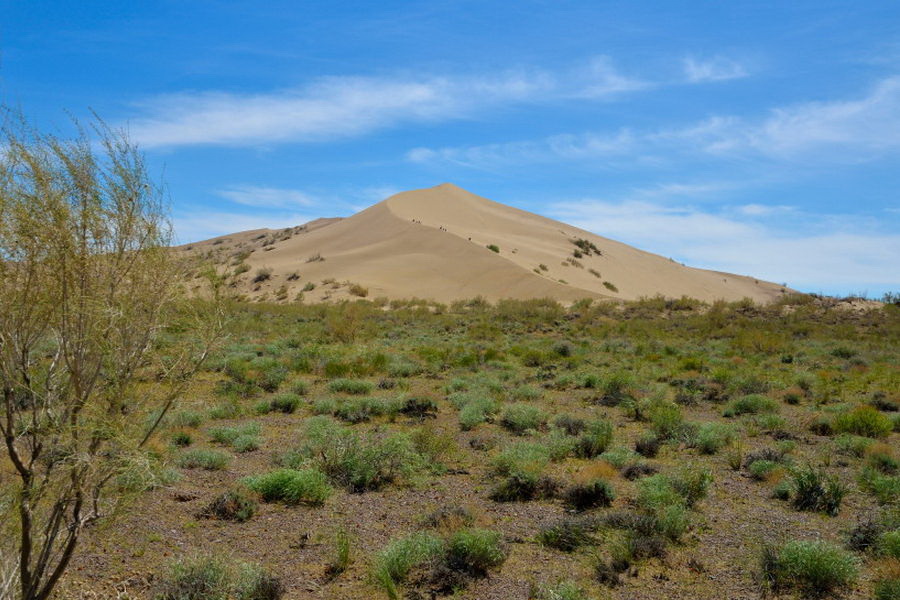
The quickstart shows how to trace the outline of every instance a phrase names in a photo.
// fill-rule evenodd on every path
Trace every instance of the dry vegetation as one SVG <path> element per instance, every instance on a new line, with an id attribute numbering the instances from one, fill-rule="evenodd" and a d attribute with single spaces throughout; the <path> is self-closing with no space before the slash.
<path id="1" fill-rule="evenodd" d="M 764 308 L 748 302 L 706 305 L 690 300 L 655 299 L 623 304 L 581 302 L 567 309 L 551 301 L 434 303 L 361 300 L 334 305 L 233 305 L 227 343 L 195 379 L 154 440 L 155 459 L 169 476 L 139 498 L 121 523 L 90 528 L 63 583 L 65 593 L 134 598 L 425 598 L 445 596 L 482 599 L 743 598 L 837 595 L 848 598 L 897 598 L 900 551 L 900 435 L 900 307 L 889 304 L 849 310 L 803 295 Z M 597 250 L 575 244 L 584 255 Z"/>

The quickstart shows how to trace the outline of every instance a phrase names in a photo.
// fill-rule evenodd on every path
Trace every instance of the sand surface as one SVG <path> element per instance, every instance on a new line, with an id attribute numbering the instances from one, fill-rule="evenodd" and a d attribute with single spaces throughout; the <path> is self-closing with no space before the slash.
<path id="1" fill-rule="evenodd" d="M 351 283 L 367 289 L 367 298 L 386 297 L 390 299 L 425 298 L 443 302 L 482 296 L 489 300 L 549 297 L 565 302 L 586 298 L 636 299 L 644 296 L 691 297 L 707 301 L 749 298 L 759 302 L 773 301 L 784 292 L 780 285 L 743 276 L 686 267 L 679 263 L 541 216 L 487 200 L 449 183 L 434 187 L 397 194 L 346 219 L 320 219 L 298 227 L 282 230 L 255 230 L 224 236 L 183 247 L 214 260 L 224 272 L 244 263 L 251 268 L 235 279 L 233 285 L 250 299 L 293 301 L 310 282 L 317 287 L 302 293 L 304 301 L 325 301 L 353 297 Z M 599 251 L 576 257 L 578 239 L 590 242 Z M 254 281 L 261 270 L 272 270 L 269 279 Z M 487 245 L 499 247 L 499 252 L 492 251 Z"/>

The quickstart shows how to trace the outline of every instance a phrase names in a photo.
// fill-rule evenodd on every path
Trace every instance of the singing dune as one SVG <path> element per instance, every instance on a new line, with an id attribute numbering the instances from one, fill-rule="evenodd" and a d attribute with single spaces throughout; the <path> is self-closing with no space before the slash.
<path id="1" fill-rule="evenodd" d="M 750 299 L 765 304 L 786 292 L 782 286 L 749 277 L 688 267 L 671 260 L 539 215 L 487 200 L 449 183 L 436 187 L 399 193 L 346 219 L 320 219 L 296 228 L 242 232 L 183 247 L 217 262 L 239 292 L 251 299 L 318 302 L 363 295 L 393 299 L 422 298 L 444 302 L 481 296 L 489 300 L 549 297 L 567 303 L 583 298 L 635 299 L 646 296 L 691 297 L 706 301 Z"/>

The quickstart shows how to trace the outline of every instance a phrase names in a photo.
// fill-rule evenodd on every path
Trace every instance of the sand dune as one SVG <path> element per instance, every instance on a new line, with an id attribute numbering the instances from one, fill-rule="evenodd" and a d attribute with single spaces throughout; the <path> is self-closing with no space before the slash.
<path id="1" fill-rule="evenodd" d="M 636 299 L 643 296 L 692 297 L 708 301 L 719 299 L 734 300 L 748 297 L 760 302 L 772 301 L 784 292 L 781 286 L 747 277 L 687 267 L 664 258 L 550 219 L 487 200 L 449 183 L 436 187 L 397 194 L 346 219 L 319 219 L 303 226 L 282 230 L 255 230 L 216 238 L 185 247 L 192 252 L 209 256 L 225 270 L 246 270 L 232 281 L 249 298 L 293 301 L 302 291 L 304 301 L 334 300 L 360 294 L 365 287 L 368 297 L 406 298 L 417 297 L 446 302 L 480 295 L 488 299 L 551 297 L 567 303 L 582 298 Z M 272 271 L 267 279 L 258 280 L 268 270 Z"/>

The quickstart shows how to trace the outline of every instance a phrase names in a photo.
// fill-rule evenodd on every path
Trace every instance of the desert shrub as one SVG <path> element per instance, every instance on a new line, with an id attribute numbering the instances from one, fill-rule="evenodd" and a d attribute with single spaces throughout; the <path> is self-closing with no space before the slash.
<path id="1" fill-rule="evenodd" d="M 438 411 L 438 407 L 435 401 L 429 398 L 417 397 L 405 399 L 400 407 L 399 412 L 409 417 L 418 419 L 435 418 Z"/>
<path id="2" fill-rule="evenodd" d="M 498 253 L 500 252 L 500 247 L 495 244 L 488 244 L 486 247 L 493 252 Z"/>
<path id="3" fill-rule="evenodd" d="M 197 468 L 201 468 L 207 470 L 219 470 L 224 469 L 227 465 L 229 458 L 227 454 L 215 450 L 207 449 L 192 449 L 184 452 L 177 458 L 177 465 L 182 468 L 190 469 Z"/>
<path id="4" fill-rule="evenodd" d="M 600 388 L 602 392 L 600 399 L 600 403 L 610 406 L 615 406 L 627 400 L 633 400 L 633 396 L 630 390 L 632 382 L 631 378 L 626 372 L 615 372 L 610 374 L 602 380 L 588 376 L 585 380 L 584 387 L 589 388 Z"/>
<path id="5" fill-rule="evenodd" d="M 778 403 L 774 400 L 768 397 L 757 394 L 749 394 L 731 401 L 726 407 L 723 413 L 724 417 L 733 417 L 745 414 L 751 414 L 772 413 L 778 411 Z"/>
<path id="6" fill-rule="evenodd" d="M 345 393 L 355 395 L 363 395 L 371 393 L 373 389 L 373 384 L 367 381 L 351 379 L 342 378 L 333 380 L 329 384 L 329 390 L 335 393 Z"/>
<path id="7" fill-rule="evenodd" d="M 510 431 L 518 435 L 523 435 L 526 431 L 538 429 L 546 420 L 544 413 L 539 407 L 533 405 L 521 403 L 515 403 L 507 406 L 502 412 L 500 421 L 503 426 Z"/>
<path id="8" fill-rule="evenodd" d="M 174 431 L 171 437 L 171 441 L 173 445 L 180 447 L 185 447 L 189 446 L 193 443 L 193 439 L 189 432 L 183 431 Z"/>
<path id="9" fill-rule="evenodd" d="M 684 418 L 680 407 L 674 403 L 668 402 L 659 402 L 651 406 L 648 413 L 651 424 L 651 429 L 658 439 L 663 441 L 677 439 L 682 436 L 685 430 L 684 425 Z"/>
<path id="10" fill-rule="evenodd" d="M 702 454 L 716 454 L 719 450 L 732 442 L 735 435 L 734 429 L 728 425 L 716 423 L 704 423 L 696 430 L 690 444 Z"/>
<path id="11" fill-rule="evenodd" d="M 320 471 L 313 469 L 296 470 L 292 469 L 280 469 L 261 475 L 248 477 L 243 480 L 244 485 L 259 494 L 265 502 L 282 502 L 286 504 L 298 504 L 321 505 L 330 497 L 332 490 L 325 475 Z"/>
<path id="12" fill-rule="evenodd" d="M 881 534 L 878 538 L 875 547 L 877 553 L 882 556 L 896 559 L 900 559 L 900 529 L 896 529 L 891 531 L 887 531 Z"/>
<path id="13" fill-rule="evenodd" d="M 217 496 L 197 514 L 202 518 L 207 518 L 243 522 L 249 520 L 255 513 L 257 506 L 256 500 L 248 493 L 240 489 L 235 489 L 223 493 Z"/>
<path id="14" fill-rule="evenodd" d="M 595 478 L 584 482 L 577 482 L 566 488 L 562 495 L 562 499 L 567 506 L 575 510 L 582 511 L 592 508 L 609 506 L 615 498 L 615 493 L 611 484 L 603 478 Z"/>
<path id="15" fill-rule="evenodd" d="M 231 446 L 234 451 L 238 453 L 244 453 L 257 450 L 260 446 L 260 440 L 259 436 L 251 435 L 241 435 L 234 440 Z"/>
<path id="16" fill-rule="evenodd" d="M 897 459 L 891 446 L 879 443 L 868 447 L 866 451 L 866 464 L 871 467 L 882 473 L 890 475 L 896 474 L 900 469 L 900 460 Z"/>
<path id="17" fill-rule="evenodd" d="M 301 404 L 302 401 L 299 395 L 295 393 L 283 393 L 273 397 L 269 403 L 270 411 L 273 412 L 278 412 L 286 414 L 293 414 Z"/>
<path id="18" fill-rule="evenodd" d="M 612 283 L 608 281 L 603 281 L 603 285 L 609 290 L 615 293 L 618 293 L 618 288 Z"/>
<path id="19" fill-rule="evenodd" d="M 384 549 L 377 554 L 373 562 L 371 576 L 374 581 L 383 588 L 390 598 L 400 598 L 397 586 L 404 581 L 413 569 L 437 557 L 443 552 L 444 542 L 439 537 L 427 532 L 419 532 L 391 541 Z"/>
<path id="20" fill-rule="evenodd" d="M 860 487 L 866 492 L 874 497 L 878 503 L 883 505 L 896 503 L 900 498 L 900 476 L 887 475 L 880 472 L 876 468 L 866 466 L 860 473 L 858 480 Z"/>
<path id="21" fill-rule="evenodd" d="M 599 458 L 618 469 L 622 468 L 627 464 L 634 461 L 639 458 L 639 455 L 627 448 L 623 447 L 614 447 L 600 454 Z"/>
<path id="22" fill-rule="evenodd" d="M 767 479 L 771 474 L 783 468 L 780 463 L 767 460 L 756 460 L 748 465 L 748 471 L 754 479 L 759 480 Z"/>
<path id="23" fill-rule="evenodd" d="M 821 512 L 833 516 L 837 515 L 843 498 L 847 491 L 846 487 L 840 482 L 836 476 L 830 475 L 821 470 L 810 467 L 796 469 L 793 474 L 793 505 L 798 510 L 804 511 Z"/>
<path id="24" fill-rule="evenodd" d="M 654 458 L 658 453 L 661 444 L 659 439 L 654 433 L 649 433 L 638 439 L 635 443 L 635 451 L 639 454 L 647 458 Z"/>
<path id="25" fill-rule="evenodd" d="M 760 566 L 763 581 L 775 591 L 788 590 L 796 590 L 808 596 L 822 596 L 847 587 L 853 584 L 858 576 L 859 562 L 855 556 L 823 541 L 793 541 L 776 548 L 768 547 L 763 549 Z"/>
<path id="26" fill-rule="evenodd" d="M 335 403 L 331 411 L 333 415 L 343 421 L 351 423 L 359 423 L 368 421 L 373 417 L 387 414 L 392 415 L 396 415 L 400 409 L 400 403 L 381 400 L 376 398 L 354 398 L 354 399 L 339 401 Z"/>
<path id="27" fill-rule="evenodd" d="M 613 436 L 613 424 L 604 419 L 591 420 L 586 424 L 584 430 L 578 438 L 574 451 L 577 456 L 581 458 L 593 458 L 605 452 L 611 443 Z"/>
<path id="28" fill-rule="evenodd" d="M 874 587 L 874 600 L 895 600 L 900 597 L 900 567 L 895 567 L 895 570 L 898 574 L 894 577 L 888 577 L 876 580 Z"/>
<path id="29" fill-rule="evenodd" d="M 252 422 L 244 424 L 228 427 L 222 427 L 211 429 L 209 434 L 212 441 L 220 444 L 227 445 L 233 444 L 238 438 L 246 436 L 258 436 L 260 432 L 260 427 L 259 423 Z"/>
<path id="30" fill-rule="evenodd" d="M 628 480 L 634 480 L 639 478 L 657 473 L 658 469 L 655 467 L 646 463 L 639 462 L 628 465 L 622 469 L 621 473 L 624 478 Z"/>
<path id="31" fill-rule="evenodd" d="M 189 428 L 196 428 L 200 426 L 204 419 L 203 414 L 197 411 L 189 410 L 183 410 L 174 414 L 172 418 L 172 425 L 176 427 Z"/>
<path id="32" fill-rule="evenodd" d="M 401 478 L 407 478 L 424 469 L 425 461 L 415 449 L 413 441 L 408 434 L 399 434 L 383 437 L 373 434 L 362 436 L 353 431 L 338 425 L 326 417 L 311 417 L 306 423 L 304 444 L 296 451 L 282 457 L 282 464 L 289 467 L 309 463 L 327 475 L 330 480 L 355 492 L 361 492 L 378 489 Z"/>
<path id="33" fill-rule="evenodd" d="M 711 472 L 707 469 L 695 467 L 684 467 L 668 475 L 667 478 L 672 487 L 681 495 L 688 507 L 692 507 L 696 502 L 706 497 L 709 488 L 713 480 Z"/>
<path id="34" fill-rule="evenodd" d="M 872 438 L 879 438 L 884 437 L 893 430 L 893 424 L 890 419 L 871 406 L 858 406 L 851 411 L 835 416 L 831 426 L 836 433 L 849 433 Z"/>
<path id="35" fill-rule="evenodd" d="M 284 594 L 284 588 L 279 579 L 259 566 L 233 561 L 223 556 L 208 555 L 186 556 L 171 564 L 167 573 L 156 579 L 154 600 L 278 600 Z"/>
<path id="36" fill-rule="evenodd" d="M 272 269 L 268 268 L 259 268 L 252 279 L 253 283 L 260 283 L 266 281 L 270 279 L 272 275 Z"/>
<path id="37" fill-rule="evenodd" d="M 348 290 L 350 294 L 359 297 L 366 297 L 368 294 L 368 288 L 365 287 L 359 284 L 353 284 L 349 286 Z"/>
<path id="38" fill-rule="evenodd" d="M 488 398 L 478 398 L 469 401 L 461 407 L 459 414 L 459 420 L 460 428 L 464 431 L 468 431 L 489 420 L 493 414 L 497 413 L 498 407 L 496 402 Z"/>
<path id="39" fill-rule="evenodd" d="M 451 569 L 468 573 L 478 576 L 482 576 L 491 568 L 498 566 L 506 560 L 506 554 L 501 544 L 501 534 L 491 530 L 476 528 L 466 528 L 459 530 L 452 534 L 447 543 L 445 559 L 447 564 Z"/>
<path id="40" fill-rule="evenodd" d="M 566 552 L 572 552 L 583 546 L 590 545 L 595 542 L 593 534 L 598 526 L 597 519 L 581 517 L 565 517 L 550 524 L 541 527 L 537 535 L 537 541 L 543 545 Z"/>
<path id="41" fill-rule="evenodd" d="M 845 454 L 857 457 L 862 457 L 865 453 L 868 447 L 875 443 L 872 439 L 867 437 L 844 433 L 842 433 L 834 439 L 834 444 L 838 451 Z"/>
<path id="42" fill-rule="evenodd" d="M 490 496 L 493 500 L 502 502 L 530 500 L 539 497 L 550 497 L 555 491 L 555 485 L 542 474 L 550 459 L 550 452 L 545 445 L 531 443 L 519 443 L 507 447 L 492 460 L 493 473 L 504 479 L 491 491 Z"/>
<path id="43" fill-rule="evenodd" d="M 585 420 L 580 418 L 574 417 L 566 413 L 563 413 L 556 416 L 553 421 L 553 425 L 563 431 L 568 435 L 572 436 L 576 436 L 584 430 L 586 426 Z"/>

